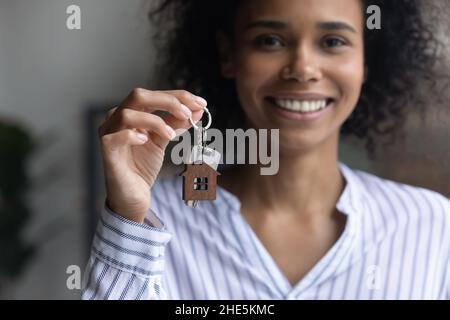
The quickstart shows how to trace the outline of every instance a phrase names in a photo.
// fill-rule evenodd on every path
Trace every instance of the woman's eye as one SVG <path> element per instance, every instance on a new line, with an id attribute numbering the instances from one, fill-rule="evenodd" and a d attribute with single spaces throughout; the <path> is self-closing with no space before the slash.
<path id="1" fill-rule="evenodd" d="M 324 42 L 325 47 L 330 48 L 338 48 L 346 45 L 346 42 L 343 40 L 339 38 L 334 37 L 330 37 L 325 39 Z"/>
<path id="2" fill-rule="evenodd" d="M 255 39 L 255 45 L 258 47 L 260 47 L 272 49 L 282 47 L 284 47 L 284 44 L 280 38 L 276 36 L 268 36 L 264 35 L 266 36 L 260 36 Z"/>

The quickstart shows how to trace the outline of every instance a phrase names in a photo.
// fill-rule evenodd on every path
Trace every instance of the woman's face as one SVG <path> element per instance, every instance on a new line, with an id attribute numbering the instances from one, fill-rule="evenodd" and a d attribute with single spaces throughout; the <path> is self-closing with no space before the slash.
<path id="1" fill-rule="evenodd" d="M 237 14 L 234 37 L 230 45 L 223 46 L 222 72 L 224 76 L 235 79 L 240 101 L 250 126 L 256 128 L 280 129 L 280 152 L 310 150 L 331 139 L 337 139 L 340 127 L 352 112 L 359 98 L 364 76 L 363 8 L 360 0 L 250 0 L 244 2 Z"/>

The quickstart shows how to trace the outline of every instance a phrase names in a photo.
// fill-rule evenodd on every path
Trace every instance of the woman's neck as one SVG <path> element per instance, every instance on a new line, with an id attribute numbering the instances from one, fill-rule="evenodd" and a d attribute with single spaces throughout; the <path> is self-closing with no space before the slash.
<path id="1" fill-rule="evenodd" d="M 341 174 L 338 166 L 337 149 L 328 146 L 318 150 L 295 155 L 284 155 L 281 151 L 279 170 L 278 174 L 271 176 L 260 176 L 260 167 L 248 165 L 238 166 L 225 173 L 220 179 L 220 185 L 238 197 L 245 211 L 263 213 L 274 215 L 294 215 L 308 219 L 314 217 L 322 217 L 334 214 L 336 204 L 345 186 L 345 181 Z"/>

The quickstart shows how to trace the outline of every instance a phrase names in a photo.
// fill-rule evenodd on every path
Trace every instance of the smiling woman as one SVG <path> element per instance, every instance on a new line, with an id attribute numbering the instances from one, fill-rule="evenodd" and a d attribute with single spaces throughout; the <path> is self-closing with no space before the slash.
<path id="1" fill-rule="evenodd" d="M 438 16 L 433 23 L 423 21 L 423 13 L 439 11 L 438 3 L 424 3 L 427 1 L 406 1 L 360 0 L 363 15 L 367 7 L 375 5 L 381 9 L 382 22 L 381 30 L 364 29 L 364 64 L 366 71 L 366 78 L 355 110 L 342 126 L 341 133 L 345 136 L 353 135 L 366 141 L 367 150 L 372 158 L 376 156 L 377 141 L 384 137 L 388 140 L 394 140 L 405 121 L 408 107 L 420 112 L 426 108 L 427 101 L 418 89 L 425 84 L 436 82 L 436 78 L 443 77 L 434 71 L 441 44 L 436 38 L 439 26 Z M 245 126 L 245 117 L 236 93 L 234 80 L 222 77 L 219 71 L 219 52 L 216 44 L 218 31 L 233 38 L 234 33 L 234 22 L 240 5 L 253 1 L 198 1 L 170 1 L 164 1 L 149 15 L 158 31 L 155 38 L 166 55 L 161 55 L 159 78 L 163 85 L 182 87 L 208 98 L 216 120 L 215 125 L 220 128 L 240 128 Z M 340 39 L 329 39 L 327 44 L 337 48 L 342 45 Z M 437 87 L 432 86 L 429 92 L 430 96 L 442 94 Z M 278 38 L 269 38 L 258 41 L 270 41 L 272 45 L 278 45 Z M 338 5 L 342 11 L 349 7 L 343 3 Z M 360 19 L 369 19 L 374 13 L 370 13 Z M 278 30 L 279 23 L 271 29 Z M 300 20 L 298 14 L 294 21 Z"/>
<path id="2" fill-rule="evenodd" d="M 158 75 L 166 75 L 171 87 L 181 87 L 190 91 L 163 91 L 134 90 L 119 107 L 111 110 L 99 130 L 101 141 L 107 191 L 107 201 L 94 241 L 84 283 L 83 299 L 156 299 L 161 298 L 182 299 L 450 299 L 450 201 L 439 193 L 386 180 L 364 172 L 351 169 L 338 160 L 339 136 L 352 134 L 367 139 L 368 152 L 372 153 L 379 136 L 395 134 L 403 121 L 406 107 L 424 108 L 417 89 L 423 81 L 438 79 L 432 72 L 439 43 L 432 35 L 433 28 L 423 21 L 419 0 L 247 0 L 199 1 L 165 0 L 151 15 L 159 24 L 160 38 L 167 46 L 160 47 L 161 57 L 166 59 Z M 219 129 L 279 129 L 279 170 L 277 175 L 261 176 L 259 165 L 232 166 L 221 173 L 216 201 L 199 204 L 195 210 L 184 205 L 180 197 L 181 183 L 178 177 L 157 180 L 165 149 L 173 135 L 173 129 L 190 129 L 189 118 L 200 119 L 207 102 L 190 92 L 206 97 Z M 384 16 L 381 30 L 366 30 L 365 13 L 368 5 L 379 5 Z M 160 119 L 151 114 L 158 109 L 170 114 Z"/>

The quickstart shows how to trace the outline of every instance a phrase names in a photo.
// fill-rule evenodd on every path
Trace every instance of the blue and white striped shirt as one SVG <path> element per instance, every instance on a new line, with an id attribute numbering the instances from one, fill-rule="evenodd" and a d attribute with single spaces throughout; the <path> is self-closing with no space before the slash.
<path id="1" fill-rule="evenodd" d="M 347 216 L 345 229 L 339 239 L 312 269 L 293 287 L 240 213 L 240 201 L 233 195 L 218 186 L 217 201 L 199 203 L 196 209 L 185 206 L 181 198 L 182 177 L 158 181 L 152 189 L 152 206 L 145 224 L 130 222 L 104 208 L 93 243 L 91 256 L 84 276 L 82 298 L 87 299 L 328 299 L 450 299 L 450 200 L 435 192 L 386 180 L 364 172 L 351 169 L 339 162 L 340 169 L 347 182 L 336 208 Z"/>

